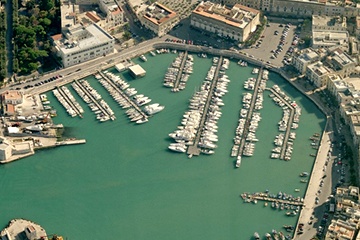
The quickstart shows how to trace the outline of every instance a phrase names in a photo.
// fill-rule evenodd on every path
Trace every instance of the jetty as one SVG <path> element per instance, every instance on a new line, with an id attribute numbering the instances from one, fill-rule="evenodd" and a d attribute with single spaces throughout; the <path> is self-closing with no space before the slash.
<path id="1" fill-rule="evenodd" d="M 198 130 L 195 137 L 193 144 L 188 147 L 187 152 L 188 155 L 191 156 L 195 155 L 196 156 L 200 154 L 200 149 L 198 146 L 200 140 L 201 134 L 201 129 L 203 129 L 207 115 L 208 114 L 204 114 L 208 111 L 209 108 L 213 92 L 219 77 L 219 73 L 221 65 L 222 65 L 223 58 L 224 57 L 220 56 L 215 70 L 214 78 L 211 82 L 209 93 L 204 106 L 203 114 L 202 114 Z"/>
<path id="2" fill-rule="evenodd" d="M 280 159 L 284 160 L 285 159 L 286 147 L 287 144 L 289 139 L 291 128 L 292 124 L 294 119 L 295 111 L 294 107 L 287 101 L 278 93 L 273 89 L 271 88 L 267 88 L 265 89 L 270 91 L 286 105 L 290 110 L 289 123 L 288 121 L 284 137 L 283 143 L 280 154 Z"/>
<path id="3" fill-rule="evenodd" d="M 240 157 L 243 155 L 245 144 L 247 134 L 248 136 L 250 123 L 254 109 L 255 104 L 258 93 L 259 87 L 262 77 L 263 68 L 261 68 L 258 73 L 258 76 L 256 82 L 255 81 L 254 93 L 252 96 L 251 102 L 249 107 L 248 112 L 246 116 L 246 122 L 245 122 L 243 134 L 239 145 L 238 153 L 238 157 Z"/>
<path id="4" fill-rule="evenodd" d="M 56 146 L 67 145 L 71 145 L 84 144 L 86 143 L 86 139 L 65 139 L 67 140 L 56 142 L 55 144 Z"/>
<path id="5" fill-rule="evenodd" d="M 285 204 L 290 205 L 303 207 L 305 205 L 302 198 L 298 197 L 294 198 L 295 197 L 290 197 L 285 199 L 280 197 L 270 196 L 269 194 L 265 193 L 256 193 L 252 194 L 245 193 L 241 194 L 241 196 L 245 201 L 247 199 L 251 201 L 255 200 L 259 200 L 268 202 L 272 202 L 281 204 Z"/>
<path id="6" fill-rule="evenodd" d="M 57 87 L 57 89 L 60 94 L 68 104 L 74 110 L 78 116 L 82 118 L 83 109 L 82 108 L 79 104 L 75 99 L 68 89 L 64 86 L 60 86 L 62 87 Z"/>
<path id="7" fill-rule="evenodd" d="M 174 88 L 174 90 L 179 88 L 180 81 L 184 67 L 188 54 L 188 51 L 185 51 L 182 58 L 180 66 L 178 73 L 176 77 L 176 81 L 175 82 L 173 90 Z"/>
<path id="8" fill-rule="evenodd" d="M 123 91 L 119 89 L 119 87 L 115 85 L 113 81 L 106 76 L 105 74 L 100 71 L 98 71 L 98 75 L 99 73 L 103 79 L 111 86 L 112 86 L 114 90 L 118 92 L 122 98 L 126 100 L 129 104 L 141 114 L 143 118 L 148 118 L 148 115 L 144 113 L 142 109 L 131 99 Z"/>
<path id="9" fill-rule="evenodd" d="M 0 235 L 0 239 L 42 239 L 46 240 L 48 239 L 46 231 L 40 225 L 28 220 L 22 219 L 14 219 L 9 222 L 8 226 L 1 231 Z"/>
<path id="10" fill-rule="evenodd" d="M 88 90 L 88 89 L 81 84 L 78 80 L 74 80 L 76 81 L 74 83 L 83 91 L 86 96 L 88 96 L 89 100 L 90 98 L 91 100 L 98 108 L 102 113 L 110 118 L 111 117 L 105 108 L 103 108 L 103 107 L 95 98 Z"/>

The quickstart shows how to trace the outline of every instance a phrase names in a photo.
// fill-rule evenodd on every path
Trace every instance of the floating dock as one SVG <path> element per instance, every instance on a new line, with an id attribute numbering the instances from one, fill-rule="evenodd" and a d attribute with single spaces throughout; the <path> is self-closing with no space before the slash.
<path id="1" fill-rule="evenodd" d="M 298 200 L 295 199 L 297 198 L 287 199 L 278 198 L 274 197 L 271 197 L 267 194 L 266 193 L 262 193 L 248 194 L 245 193 L 240 196 L 245 200 L 247 199 L 251 200 L 255 200 L 253 199 L 260 200 L 270 202 L 281 203 L 295 206 L 299 206 L 301 207 L 305 206 L 304 202 L 300 200 L 300 197 L 297 197 Z"/>
<path id="2" fill-rule="evenodd" d="M 69 105 L 76 113 L 78 116 L 82 118 L 83 117 L 82 114 L 83 110 L 80 106 L 79 103 L 76 102 L 74 97 L 72 95 L 70 96 L 67 94 L 71 94 L 68 89 L 64 86 L 60 87 L 57 88 L 57 89 L 60 94 Z M 67 93 L 65 93 L 64 88 L 69 92 Z"/>

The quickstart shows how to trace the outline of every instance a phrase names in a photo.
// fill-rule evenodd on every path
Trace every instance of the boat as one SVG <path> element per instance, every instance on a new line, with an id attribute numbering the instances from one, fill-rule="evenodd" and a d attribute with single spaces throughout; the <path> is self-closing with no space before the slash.
<path id="1" fill-rule="evenodd" d="M 254 238 L 258 240 L 259 238 L 260 240 L 260 236 L 258 232 L 255 232 L 254 234 Z"/>
<path id="2" fill-rule="evenodd" d="M 299 192 L 301 190 L 299 189 L 295 189 L 295 192 Z"/>
<path id="3" fill-rule="evenodd" d="M 148 122 L 148 118 L 146 118 L 144 117 L 136 121 L 137 124 L 141 124 L 147 122 Z"/>
<path id="4" fill-rule="evenodd" d="M 140 54 L 140 59 L 145 62 L 147 61 L 147 58 L 142 54 L 141 56 Z"/>
<path id="5" fill-rule="evenodd" d="M 305 177 L 309 176 L 309 173 L 307 172 L 302 172 L 300 175 L 300 177 Z"/>
<path id="6" fill-rule="evenodd" d="M 271 234 L 270 233 L 266 233 L 265 236 L 267 240 L 272 240 Z"/>
<path id="7" fill-rule="evenodd" d="M 25 128 L 25 129 L 30 131 L 37 132 L 42 131 L 43 130 L 43 126 L 41 125 L 32 125 Z"/>
<path id="8" fill-rule="evenodd" d="M 238 156 L 237 158 L 235 167 L 238 168 L 240 167 L 241 163 L 241 156 Z"/>
<path id="9" fill-rule="evenodd" d="M 307 179 L 301 179 L 300 182 L 305 183 L 309 182 L 308 181 Z"/>
<path id="10" fill-rule="evenodd" d="M 150 51 L 150 53 L 152 56 L 156 56 L 156 53 L 152 51 Z"/>
<path id="11" fill-rule="evenodd" d="M 165 106 L 161 106 L 157 103 L 153 104 L 152 104 L 144 107 L 144 111 L 149 115 L 152 115 L 161 111 L 165 108 Z"/>

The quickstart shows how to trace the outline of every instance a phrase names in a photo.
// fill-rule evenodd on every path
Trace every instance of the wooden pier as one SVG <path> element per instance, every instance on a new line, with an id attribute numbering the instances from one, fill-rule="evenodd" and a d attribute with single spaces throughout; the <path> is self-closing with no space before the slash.
<path id="1" fill-rule="evenodd" d="M 102 76 L 102 78 L 110 84 L 113 88 L 116 91 L 134 108 L 141 114 L 143 118 L 148 118 L 149 116 L 143 112 L 141 108 L 133 101 L 121 90 L 116 86 L 117 85 L 103 73 L 100 71 L 97 72 Z"/>
<path id="2" fill-rule="evenodd" d="M 256 100 L 258 93 L 259 84 L 260 84 L 262 76 L 263 68 L 261 68 L 258 73 L 258 75 L 257 79 L 255 83 L 254 92 L 251 101 L 249 109 L 246 117 L 246 121 L 244 125 L 244 128 L 242 136 L 240 142 L 238 152 L 238 156 L 242 156 L 245 144 L 246 138 L 247 134 L 248 135 L 250 123 L 252 116 Z"/>
<path id="3" fill-rule="evenodd" d="M 80 111 L 67 95 L 65 93 L 61 87 L 57 87 L 57 89 L 60 94 L 69 105 L 76 113 L 78 116 L 82 118 L 83 117 Z"/>
<path id="4" fill-rule="evenodd" d="M 183 71 L 184 66 L 188 55 L 188 51 L 185 51 L 182 59 L 178 73 L 176 77 L 176 80 L 174 86 L 173 90 L 174 89 L 178 89 L 180 82 L 180 81 Z"/>
<path id="5" fill-rule="evenodd" d="M 224 57 L 220 56 L 218 62 L 217 66 L 215 71 L 214 78 L 211 82 L 210 88 L 209 90 L 209 94 L 207 98 L 201 118 L 198 130 L 196 134 L 196 136 L 194 140 L 194 144 L 189 146 L 187 150 L 187 154 L 192 155 L 199 155 L 200 153 L 200 149 L 198 146 L 198 144 L 200 140 L 201 134 L 201 130 L 203 129 L 207 115 L 208 114 L 206 114 L 209 108 L 211 99 L 213 95 L 214 87 L 215 87 L 218 80 L 219 75 L 219 71 L 222 64 L 223 58 Z"/>
<path id="6" fill-rule="evenodd" d="M 270 91 L 284 103 L 288 106 L 290 110 L 290 114 L 289 119 L 284 137 L 282 146 L 280 154 L 280 159 L 284 160 L 285 156 L 286 146 L 288 142 L 291 130 L 291 126 L 293 122 L 294 118 L 295 110 L 293 106 L 281 96 L 275 90 L 271 88 L 267 88 L 265 89 Z"/>

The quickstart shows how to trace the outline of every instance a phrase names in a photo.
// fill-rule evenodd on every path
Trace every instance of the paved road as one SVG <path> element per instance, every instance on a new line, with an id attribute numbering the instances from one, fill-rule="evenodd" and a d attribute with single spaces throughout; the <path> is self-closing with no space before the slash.
<path id="1" fill-rule="evenodd" d="M 50 90 L 59 83 L 63 84 L 69 82 L 70 82 L 74 79 L 78 79 L 93 73 L 97 70 L 103 68 L 109 67 L 114 65 L 114 63 L 120 62 L 129 59 L 133 58 L 145 52 L 150 51 L 154 43 L 164 42 L 163 38 L 156 38 L 143 42 L 133 47 L 124 50 L 119 53 L 115 53 L 102 57 L 83 63 L 48 74 L 45 75 L 35 80 L 30 79 L 26 82 L 21 84 L 14 85 L 10 85 L 0 90 L 0 94 L 10 88 L 19 88 L 23 89 L 23 87 L 30 84 L 32 85 L 50 78 L 51 77 L 56 76 L 60 74 L 63 75 L 63 78 L 56 80 L 52 82 L 41 85 L 41 86 L 24 90 L 25 93 L 33 94 Z"/>

